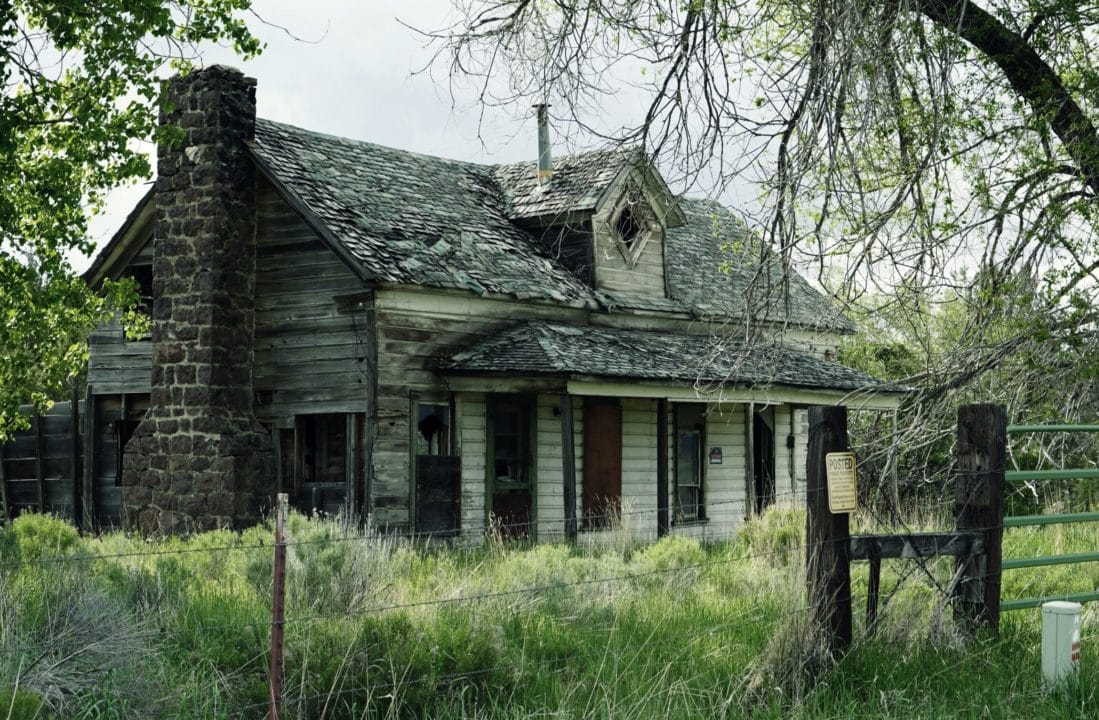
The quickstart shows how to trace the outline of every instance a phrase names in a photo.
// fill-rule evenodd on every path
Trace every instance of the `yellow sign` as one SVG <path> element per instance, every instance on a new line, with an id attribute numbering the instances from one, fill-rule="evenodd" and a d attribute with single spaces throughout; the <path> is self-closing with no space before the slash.
<path id="1" fill-rule="evenodd" d="M 851 452 L 826 453 L 825 458 L 829 511 L 834 514 L 853 512 L 857 506 L 856 473 L 856 461 L 855 454 Z"/>

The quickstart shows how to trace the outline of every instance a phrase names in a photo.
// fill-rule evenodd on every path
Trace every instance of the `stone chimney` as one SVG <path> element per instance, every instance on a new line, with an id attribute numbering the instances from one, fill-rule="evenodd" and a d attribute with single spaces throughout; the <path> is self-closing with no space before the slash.
<path id="1" fill-rule="evenodd" d="M 239 528 L 257 521 L 264 507 L 270 507 L 274 490 L 274 457 L 269 433 L 257 422 L 252 409 L 252 376 L 255 268 L 255 169 L 244 144 L 255 136 L 255 81 L 232 68 L 214 66 L 171 80 L 160 124 L 178 127 L 181 140 L 158 147 L 153 277 L 153 345 L 151 407 L 124 450 L 122 494 L 126 527 L 147 534 L 184 534 L 222 527 Z"/>

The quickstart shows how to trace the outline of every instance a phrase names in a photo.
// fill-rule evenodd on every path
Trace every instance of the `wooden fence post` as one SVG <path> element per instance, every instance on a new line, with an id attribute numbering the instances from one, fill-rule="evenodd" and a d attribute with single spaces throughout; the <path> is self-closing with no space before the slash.
<path id="1" fill-rule="evenodd" d="M 827 647 L 834 653 L 842 652 L 852 641 L 852 604 L 850 584 L 850 550 L 849 519 L 846 513 L 832 514 L 829 509 L 827 489 L 825 455 L 831 452 L 843 452 L 848 450 L 846 407 L 811 407 L 809 411 L 809 433 L 807 457 L 807 576 L 809 611 L 817 632 L 822 633 Z"/>
<path id="2" fill-rule="evenodd" d="M 956 530 L 980 532 L 983 538 L 983 553 L 958 557 L 957 564 L 960 576 L 955 604 L 955 618 L 969 627 L 985 626 L 997 632 L 999 626 L 1006 449 L 1006 412 L 1004 406 L 988 404 L 974 404 L 960 407 L 958 411 L 956 456 L 957 466 L 955 501 Z"/>
<path id="3" fill-rule="evenodd" d="M 270 673 L 270 709 L 269 720 L 278 720 L 280 716 L 283 679 L 283 651 L 285 594 L 286 550 L 285 532 L 287 517 L 288 497 L 287 493 L 278 493 L 276 497 L 272 610 Z"/>

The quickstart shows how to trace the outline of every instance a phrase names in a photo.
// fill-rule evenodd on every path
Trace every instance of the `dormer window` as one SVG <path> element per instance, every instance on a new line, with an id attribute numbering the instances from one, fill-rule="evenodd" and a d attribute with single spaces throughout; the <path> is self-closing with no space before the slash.
<path id="1" fill-rule="evenodd" d="M 625 207 L 619 215 L 615 225 L 615 230 L 622 243 L 632 252 L 636 243 L 640 236 L 643 229 L 636 219 L 633 212 L 630 207 Z"/>
<path id="2" fill-rule="evenodd" d="M 653 216 L 651 208 L 638 188 L 633 188 L 624 194 L 616 209 L 611 216 L 610 230 L 624 260 L 629 268 L 636 266 L 649 240 L 654 237 L 659 237 L 659 225 Z"/>

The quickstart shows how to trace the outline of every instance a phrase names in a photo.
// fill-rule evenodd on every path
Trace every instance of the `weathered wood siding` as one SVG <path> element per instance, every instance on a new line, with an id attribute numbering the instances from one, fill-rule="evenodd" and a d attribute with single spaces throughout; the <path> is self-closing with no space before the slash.
<path id="1" fill-rule="evenodd" d="M 119 480 L 119 421 L 123 420 L 135 424 L 143 418 L 149 407 L 149 397 L 147 393 L 124 394 L 95 394 L 93 398 L 93 432 L 91 452 L 91 488 L 85 487 L 84 502 L 91 502 L 93 523 L 96 529 L 104 530 L 123 527 L 123 512 Z"/>
<path id="2" fill-rule="evenodd" d="M 740 525 L 745 514 L 746 485 L 745 446 L 745 405 L 728 404 L 720 407 L 710 406 L 706 418 L 703 453 L 704 496 L 706 523 L 673 524 L 672 533 L 714 539 L 730 537 Z M 708 458 L 709 449 L 716 447 L 722 448 L 722 464 L 710 464 Z M 671 463 L 675 461 L 674 428 L 669 433 L 673 443 L 669 456 Z M 670 474 L 674 491 L 674 464 Z"/>
<path id="3" fill-rule="evenodd" d="M 484 531 L 486 519 L 486 432 L 487 428 L 485 395 L 481 393 L 457 393 L 455 402 L 462 475 L 461 500 L 461 530 L 464 535 L 477 535 Z"/>
<path id="4" fill-rule="evenodd" d="M 369 300 L 365 286 L 280 197 L 268 182 L 260 182 L 257 189 L 257 233 L 255 339 L 253 384 L 257 399 L 255 413 L 260 420 L 284 427 L 293 416 L 303 414 L 366 412 L 371 378 L 370 347 L 372 340 Z"/>
<path id="5" fill-rule="evenodd" d="M 613 226 L 608 227 L 597 224 L 594 243 L 595 287 L 609 291 L 661 297 L 665 297 L 665 282 L 662 232 L 647 232 L 642 234 L 650 235 L 635 264 L 631 264 L 622 253 Z"/>
<path id="6" fill-rule="evenodd" d="M 17 432 L 11 440 L 0 447 L 0 479 L 4 484 L 4 493 L 9 517 L 14 517 L 23 512 L 45 511 L 73 519 L 74 470 L 79 470 L 82 437 L 77 427 L 76 464 L 74 468 L 72 414 L 71 401 L 57 402 L 47 413 L 35 417 L 31 406 L 22 406 L 19 411 L 32 422 L 31 428 Z M 78 405 L 78 415 L 83 417 L 84 405 L 82 401 Z M 41 484 L 38 480 L 41 469 Z"/>
<path id="7" fill-rule="evenodd" d="M 788 506 L 801 504 L 805 501 L 806 459 L 808 429 L 807 411 L 794 408 L 788 404 L 775 407 L 775 460 L 776 504 Z M 793 420 L 794 448 L 788 448 L 787 438 L 791 433 L 791 417 Z"/>
<path id="8" fill-rule="evenodd" d="M 555 394 L 540 394 L 537 400 L 537 445 L 535 449 L 537 503 L 536 533 L 539 540 L 560 540 L 564 535 L 564 490 L 561 417 L 554 412 L 560 410 L 560 396 Z M 583 398 L 573 397 L 573 436 L 577 491 L 575 495 L 576 517 L 581 519 L 582 505 L 584 436 L 583 431 Z"/>
<path id="9" fill-rule="evenodd" d="M 438 401 L 448 396 L 449 389 L 434 369 L 438 361 L 521 319 L 537 318 L 564 321 L 579 321 L 585 314 L 581 310 L 505 300 L 469 297 L 451 293 L 408 290 L 380 290 L 375 294 L 374 311 L 378 356 L 377 417 L 373 473 L 373 499 L 377 524 L 395 529 L 406 529 L 410 521 L 411 455 L 410 415 L 415 401 Z M 470 476 L 466 470 L 469 451 L 464 442 L 470 437 L 463 428 L 460 436 L 463 458 L 463 498 L 471 481 L 484 485 L 484 457 L 480 458 L 480 475 Z M 463 532 L 469 527 L 466 520 L 474 512 L 463 503 Z M 482 500 L 476 527 L 483 528 L 484 513 Z M 484 415 L 484 400 L 482 396 L 477 402 L 482 424 Z M 482 426 L 479 453 L 484 454 L 484 430 Z"/>

